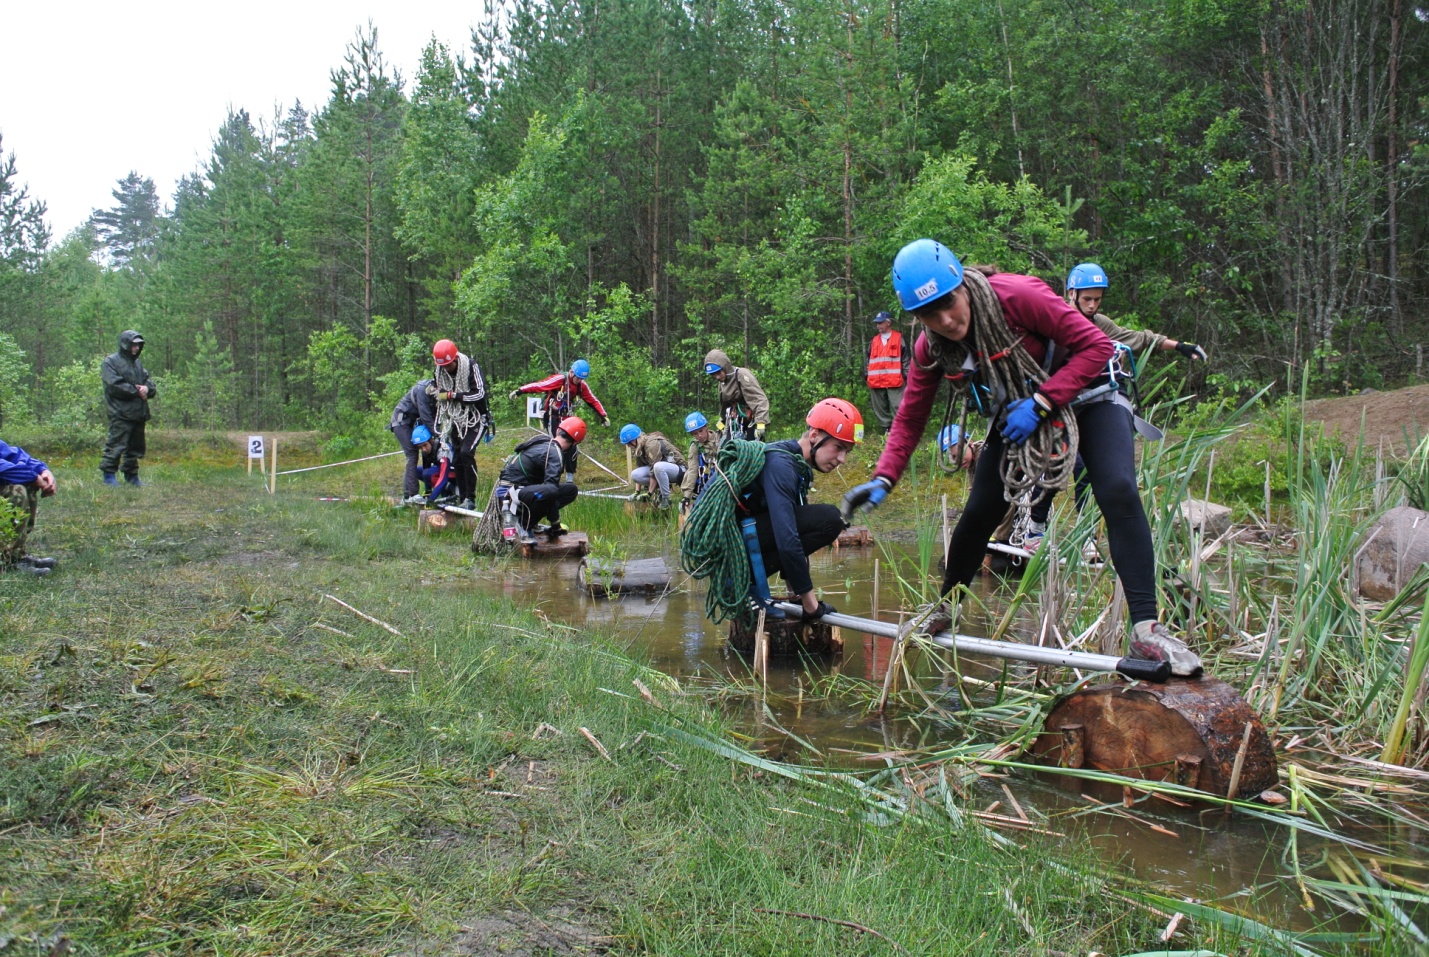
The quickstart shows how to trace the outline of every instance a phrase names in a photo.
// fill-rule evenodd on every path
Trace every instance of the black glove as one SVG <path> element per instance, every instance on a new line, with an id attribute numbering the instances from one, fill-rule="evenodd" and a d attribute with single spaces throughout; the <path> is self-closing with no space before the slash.
<path id="1" fill-rule="evenodd" d="M 1174 349 L 1184 357 L 1192 360 L 1207 361 L 1207 353 L 1203 347 L 1193 343 L 1183 341 L 1177 343 Z"/>
<path id="2" fill-rule="evenodd" d="M 816 609 L 812 612 L 804 611 L 801 614 L 801 621 L 806 622 L 811 622 L 816 621 L 822 618 L 827 614 L 836 613 L 836 609 L 831 605 L 819 599 Z"/>
<path id="3" fill-rule="evenodd" d="M 602 416 L 601 421 L 602 426 L 609 427 L 610 423 L 608 416 Z"/>

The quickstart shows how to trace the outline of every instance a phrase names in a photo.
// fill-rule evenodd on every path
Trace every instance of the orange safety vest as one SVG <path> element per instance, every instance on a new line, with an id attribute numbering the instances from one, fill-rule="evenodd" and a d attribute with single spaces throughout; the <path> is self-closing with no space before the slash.
<path id="1" fill-rule="evenodd" d="M 901 333 L 895 330 L 891 332 L 888 340 L 885 344 L 881 335 L 874 335 L 870 348 L 867 370 L 867 383 L 869 388 L 897 388 L 904 385 L 901 361 L 903 347 Z"/>

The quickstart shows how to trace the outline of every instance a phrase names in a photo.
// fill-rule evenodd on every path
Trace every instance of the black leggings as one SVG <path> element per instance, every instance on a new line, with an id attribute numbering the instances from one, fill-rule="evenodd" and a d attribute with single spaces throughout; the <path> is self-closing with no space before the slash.
<path id="1" fill-rule="evenodd" d="M 474 456 L 474 451 L 480 439 L 480 430 L 478 426 L 472 426 L 464 436 L 454 437 L 452 466 L 459 496 L 464 500 L 470 499 L 474 501 L 478 474 Z"/>
<path id="2" fill-rule="evenodd" d="M 1087 405 L 1076 412 L 1080 435 L 1080 454 L 1093 493 L 1105 519 L 1111 560 L 1125 591 L 1131 623 L 1157 618 L 1156 569 L 1150 531 L 1138 490 L 1130 412 L 1112 401 Z M 942 589 L 944 596 L 957 586 L 970 583 L 981 564 L 988 540 L 1008 510 L 1000 474 L 1004 445 L 1003 437 L 994 430 L 988 436 L 986 445 L 978 459 L 969 496 L 950 540 Z"/>

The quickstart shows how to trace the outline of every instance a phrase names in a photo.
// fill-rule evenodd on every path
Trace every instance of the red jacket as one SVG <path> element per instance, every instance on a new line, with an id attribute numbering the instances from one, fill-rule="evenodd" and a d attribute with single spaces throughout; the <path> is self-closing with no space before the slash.
<path id="1" fill-rule="evenodd" d="M 1063 407 L 1104 372 L 1114 351 L 1112 341 L 1088 319 L 1054 293 L 1046 283 L 1035 277 L 1001 272 L 988 278 L 1010 328 L 1021 334 L 1021 343 L 1035 362 L 1042 362 L 1049 342 L 1054 342 L 1068 358 L 1038 389 L 1056 407 Z M 896 484 L 921 439 L 945 372 L 932 362 L 925 335 L 920 333 L 914 347 L 907 388 L 884 449 L 874 473 Z"/>
<path id="2" fill-rule="evenodd" d="M 555 374 L 545 379 L 521 386 L 518 391 L 522 393 L 552 393 L 557 411 L 563 414 L 573 413 L 573 398 L 579 397 L 592 407 L 599 417 L 606 418 L 606 412 L 584 380 L 568 372 Z"/>
<path id="3" fill-rule="evenodd" d="M 904 385 L 903 364 L 903 341 L 900 331 L 893 330 L 885 344 L 881 335 L 874 335 L 870 345 L 867 372 L 867 384 L 869 388 L 880 389 L 897 388 Z"/>

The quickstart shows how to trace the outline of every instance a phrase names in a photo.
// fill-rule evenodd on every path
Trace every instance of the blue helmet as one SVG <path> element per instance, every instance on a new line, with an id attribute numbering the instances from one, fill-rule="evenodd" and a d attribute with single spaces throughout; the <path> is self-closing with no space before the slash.
<path id="1" fill-rule="evenodd" d="M 707 426 L 708 421 L 705 415 L 697 411 L 687 415 L 684 421 L 684 426 L 687 433 L 693 433 Z"/>
<path id="2" fill-rule="evenodd" d="M 1067 277 L 1066 288 L 1069 292 L 1082 289 L 1108 288 L 1109 284 L 1105 271 L 1096 263 L 1087 262 L 1074 266 Z"/>
<path id="3" fill-rule="evenodd" d="M 426 425 L 418 423 L 412 430 L 411 435 L 411 441 L 413 445 L 418 445 L 432 440 L 432 433 Z"/>
<path id="4" fill-rule="evenodd" d="M 892 285 L 903 309 L 911 311 L 927 304 L 956 289 L 963 281 L 963 267 L 959 260 L 943 245 L 931 239 L 920 239 L 904 246 L 895 257 L 892 268 Z"/>
<path id="5" fill-rule="evenodd" d="M 887 311 L 880 311 L 874 316 L 872 321 L 876 324 L 886 321 L 892 322 L 892 315 Z"/>
<path id="6" fill-rule="evenodd" d="M 717 363 L 706 363 L 704 366 L 705 373 L 709 375 L 714 375 L 722 369 L 721 365 Z"/>
<path id="7" fill-rule="evenodd" d="M 570 370 L 574 375 L 581 379 L 587 379 L 591 370 L 590 363 L 584 359 L 577 359 L 572 364 Z"/>
<path id="8" fill-rule="evenodd" d="M 626 444 L 638 438 L 642 433 L 640 427 L 632 423 L 623 426 L 620 431 L 619 436 L 619 440 L 621 444 Z"/>
<path id="9" fill-rule="evenodd" d="M 956 424 L 950 424 L 942 429 L 939 433 L 938 438 L 938 442 L 940 450 L 945 452 L 961 441 L 962 435 L 962 431 L 960 426 Z"/>

